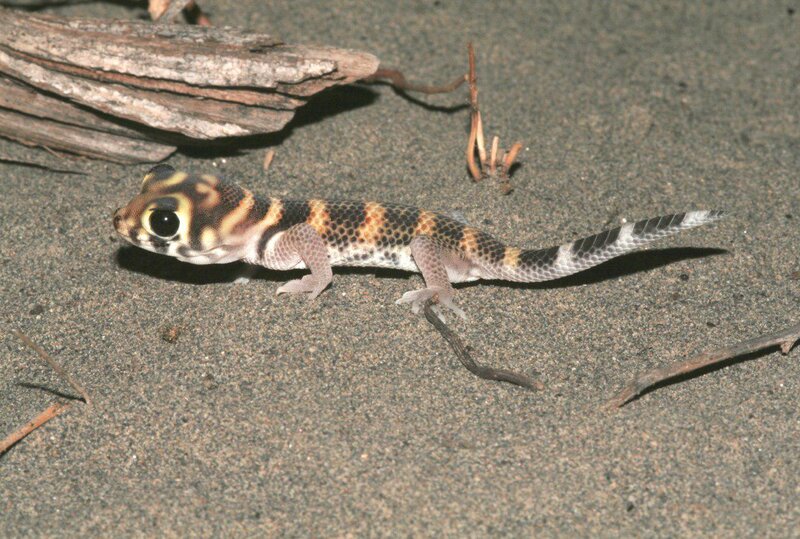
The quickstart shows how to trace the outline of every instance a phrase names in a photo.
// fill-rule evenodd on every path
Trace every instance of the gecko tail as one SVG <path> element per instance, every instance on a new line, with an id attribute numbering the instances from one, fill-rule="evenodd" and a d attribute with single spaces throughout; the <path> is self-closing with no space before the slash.
<path id="1" fill-rule="evenodd" d="M 515 256 L 506 255 L 499 273 L 495 278 L 519 282 L 537 282 L 556 279 L 577 273 L 619 256 L 636 250 L 656 240 L 693 228 L 720 220 L 726 213 L 722 211 L 691 211 L 682 213 L 648 219 L 628 224 L 559 246 L 536 250 L 518 250 Z"/>

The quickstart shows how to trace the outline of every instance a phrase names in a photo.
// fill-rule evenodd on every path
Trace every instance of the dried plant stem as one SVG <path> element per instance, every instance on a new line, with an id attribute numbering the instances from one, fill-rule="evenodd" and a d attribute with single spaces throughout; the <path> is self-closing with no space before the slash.
<path id="1" fill-rule="evenodd" d="M 0 442 L 0 455 L 4 454 L 9 449 L 36 429 L 38 428 L 61 413 L 69 407 L 69 403 L 54 403 L 35 417 L 35 418 Z"/>
<path id="2" fill-rule="evenodd" d="M 81 395 L 82 400 L 87 404 L 91 402 L 87 392 L 59 365 L 55 361 L 54 359 L 35 343 L 25 334 L 18 330 L 13 330 L 13 332 L 22 342 L 35 351 L 37 355 L 50 365 L 76 392 Z"/>
<path id="3" fill-rule="evenodd" d="M 469 68 L 468 77 L 471 112 L 471 125 L 466 153 L 467 157 L 467 163 L 470 173 L 475 181 L 479 181 L 482 177 L 482 172 L 475 160 L 475 154 L 478 135 L 480 132 L 482 138 L 482 129 L 478 99 L 477 77 L 476 72 L 474 47 L 471 42 L 468 45 L 468 56 Z M 478 146 L 479 151 L 481 146 Z"/>
<path id="4" fill-rule="evenodd" d="M 654 385 L 679 376 L 688 374 L 743 355 L 779 345 L 783 354 L 787 354 L 800 339 L 800 323 L 770 334 L 740 342 L 717 350 L 704 352 L 687 360 L 678 362 L 666 367 L 654 369 L 638 377 L 615 396 L 607 402 L 607 406 L 613 409 L 621 407 Z"/>
<path id="5" fill-rule="evenodd" d="M 506 382 L 533 390 L 541 390 L 545 388 L 543 384 L 526 376 L 509 370 L 499 369 L 478 365 L 472 358 L 460 337 L 447 326 L 437 315 L 432 308 L 435 302 L 429 299 L 424 306 L 424 313 L 428 321 L 436 328 L 449 344 L 464 367 L 477 376 L 483 379 Z"/>
<path id="6" fill-rule="evenodd" d="M 394 69 L 380 67 L 370 76 L 365 78 L 360 82 L 369 83 L 373 83 L 388 80 L 393 87 L 399 90 L 427 94 L 450 93 L 462 85 L 465 82 L 466 78 L 463 74 L 448 84 L 440 85 L 432 85 L 412 83 L 407 80 L 405 76 L 401 71 Z"/>
<path id="7" fill-rule="evenodd" d="M 486 151 L 481 112 L 479 107 L 475 55 L 472 43 L 468 43 L 468 51 L 469 71 L 467 77 L 469 85 L 471 117 L 471 124 L 466 153 L 467 167 L 474 181 L 478 181 L 487 176 L 500 178 L 504 194 L 510 192 L 512 188 L 509 178 L 511 169 L 522 146 L 521 142 L 516 142 L 508 152 L 499 148 L 499 137 L 493 136 L 489 155 Z"/>
<path id="8" fill-rule="evenodd" d="M 268 149 L 265 155 L 262 167 L 263 171 L 266 172 L 268 171 L 274 158 L 275 154 L 275 149 Z"/>

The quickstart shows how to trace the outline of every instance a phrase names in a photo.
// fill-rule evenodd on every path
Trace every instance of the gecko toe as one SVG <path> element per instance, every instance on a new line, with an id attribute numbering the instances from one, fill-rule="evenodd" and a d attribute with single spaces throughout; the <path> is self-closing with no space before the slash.
<path id="1" fill-rule="evenodd" d="M 306 293 L 309 294 L 309 299 L 314 299 L 324 290 L 324 286 L 320 287 L 313 275 L 307 275 L 302 278 L 289 281 L 276 289 L 276 295 L 284 294 L 284 293 L 293 295 Z"/>
<path id="2" fill-rule="evenodd" d="M 448 309 L 457 315 L 462 319 L 466 319 L 465 312 L 455 305 L 452 299 L 452 294 L 443 288 L 439 287 L 429 287 L 404 293 L 402 297 L 395 302 L 397 304 L 411 304 L 411 309 L 414 314 L 419 314 L 428 300 L 434 297 L 438 300 L 432 307 L 433 312 L 444 322 L 445 320 L 441 307 Z"/>

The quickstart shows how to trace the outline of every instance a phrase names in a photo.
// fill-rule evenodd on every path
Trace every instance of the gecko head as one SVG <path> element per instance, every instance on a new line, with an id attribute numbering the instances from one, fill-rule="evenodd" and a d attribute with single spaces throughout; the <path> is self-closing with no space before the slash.
<path id="1" fill-rule="evenodd" d="M 114 212 L 113 221 L 116 232 L 129 243 L 150 251 L 175 257 L 181 260 L 197 264 L 226 262 L 238 259 L 243 242 L 232 224 L 240 224 L 244 217 L 249 215 L 254 204 L 252 194 L 238 186 L 221 182 L 218 178 L 211 176 L 194 177 L 163 164 L 155 167 L 146 174 L 142 183 L 141 192 L 127 204 Z"/>

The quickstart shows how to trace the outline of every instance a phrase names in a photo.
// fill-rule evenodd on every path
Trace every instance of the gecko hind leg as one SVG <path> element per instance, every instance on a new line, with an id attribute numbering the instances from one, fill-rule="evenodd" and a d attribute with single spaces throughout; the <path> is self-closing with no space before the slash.
<path id="1" fill-rule="evenodd" d="M 315 298 L 332 282 L 332 271 L 327 248 L 323 240 L 316 230 L 307 223 L 302 223 L 289 228 L 275 243 L 273 256 L 282 259 L 298 257 L 304 262 L 311 272 L 300 279 L 291 280 L 276 289 L 276 294 L 299 294 L 307 293 L 310 301 Z"/>
<path id="2" fill-rule="evenodd" d="M 406 292 L 395 304 L 401 304 L 410 303 L 412 310 L 415 314 L 419 313 L 427 300 L 434 297 L 438 298 L 438 305 L 434 305 L 433 309 L 437 316 L 444 321 L 444 317 L 439 306 L 445 307 L 463 319 L 467 318 L 465 313 L 452 302 L 455 292 L 449 280 L 443 254 L 441 248 L 428 236 L 422 235 L 413 239 L 410 245 L 412 256 L 424 279 L 426 288 Z"/>

